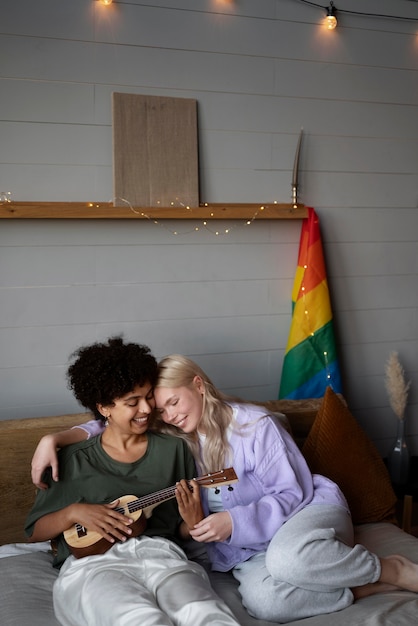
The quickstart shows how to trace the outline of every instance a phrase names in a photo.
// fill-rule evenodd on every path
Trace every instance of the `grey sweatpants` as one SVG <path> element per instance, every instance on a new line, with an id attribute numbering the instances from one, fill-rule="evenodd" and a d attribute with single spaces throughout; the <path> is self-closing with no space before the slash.
<path id="1" fill-rule="evenodd" d="M 273 537 L 266 552 L 258 554 L 247 561 L 236 566 L 232 572 L 240 584 L 239 589 L 243 603 L 251 615 L 261 619 L 283 623 L 311 616 L 338 611 L 353 603 L 353 595 L 350 588 L 378 581 L 381 570 L 379 558 L 360 544 L 353 546 L 353 528 L 350 516 L 342 507 L 334 505 L 311 505 L 302 510 L 284 524 Z"/>
<path id="2" fill-rule="evenodd" d="M 212 589 L 205 571 L 201 566 L 188 560 L 183 551 L 171 541 L 157 537 L 144 537 L 131 539 L 124 543 L 116 544 L 105 554 L 76 559 L 71 556 L 66 560 L 54 585 L 53 596 L 55 613 L 60 623 L 65 626 L 91 626 L 96 623 L 102 626 L 137 626 L 141 624 L 148 626 L 239 626 L 231 611 Z"/>

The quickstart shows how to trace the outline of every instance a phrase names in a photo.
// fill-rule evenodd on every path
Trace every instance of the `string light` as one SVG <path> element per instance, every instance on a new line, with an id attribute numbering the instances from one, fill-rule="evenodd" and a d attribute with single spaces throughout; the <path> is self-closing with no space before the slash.
<path id="1" fill-rule="evenodd" d="M 349 9 L 338 9 L 338 14 L 347 14 L 368 17 L 386 18 L 389 19 L 405 21 L 418 21 L 418 17 L 406 17 L 398 15 L 385 14 L 365 12 L 348 10 Z M 327 7 L 325 6 L 309 0 L 296 0 L 298 1 L 311 6 L 318 8 L 327 12 L 327 19 L 328 17 L 328 12 L 331 7 Z M 417 3 L 418 0 L 405 0 L 407 1 Z M 333 6 L 333 1 L 329 4 Z M 335 7 L 333 11 L 336 11 Z"/>
<path id="2" fill-rule="evenodd" d="M 328 30 L 332 30 L 336 28 L 337 24 L 337 19 L 335 15 L 336 11 L 336 10 L 332 1 L 331 0 L 330 5 L 327 9 L 326 21 L 326 25 Z"/>

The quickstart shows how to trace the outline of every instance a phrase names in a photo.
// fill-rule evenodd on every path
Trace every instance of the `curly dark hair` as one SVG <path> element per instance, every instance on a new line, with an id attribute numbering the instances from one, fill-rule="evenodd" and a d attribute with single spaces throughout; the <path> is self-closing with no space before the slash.
<path id="1" fill-rule="evenodd" d="M 68 386 L 73 392 L 78 401 L 95 415 L 96 419 L 103 419 L 97 408 L 96 404 L 110 405 L 114 400 L 123 396 L 133 390 L 136 385 L 143 386 L 148 383 L 154 388 L 157 380 L 158 370 L 157 362 L 147 346 L 134 343 L 124 343 L 122 337 L 113 337 L 108 339 L 106 343 L 97 343 L 79 348 L 69 358 L 77 360 L 70 365 L 67 372 Z"/>

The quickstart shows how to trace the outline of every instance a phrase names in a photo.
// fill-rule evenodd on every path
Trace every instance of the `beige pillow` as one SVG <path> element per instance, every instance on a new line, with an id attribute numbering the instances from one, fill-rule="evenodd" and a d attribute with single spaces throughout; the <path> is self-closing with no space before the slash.
<path id="1" fill-rule="evenodd" d="M 327 476 L 339 485 L 347 500 L 351 511 L 354 524 L 383 521 L 397 523 L 395 508 L 397 498 L 392 487 L 387 469 L 377 449 L 359 425 L 348 409 L 332 389 L 328 387 L 310 432 L 303 446 L 302 451 L 312 472 Z"/>

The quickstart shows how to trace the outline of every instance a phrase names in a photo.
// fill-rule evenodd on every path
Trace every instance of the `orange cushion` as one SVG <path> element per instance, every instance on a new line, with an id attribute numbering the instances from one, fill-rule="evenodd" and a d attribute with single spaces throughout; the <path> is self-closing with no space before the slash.
<path id="1" fill-rule="evenodd" d="M 350 508 L 354 524 L 383 521 L 397 523 L 395 508 L 397 498 L 392 487 L 387 469 L 377 449 L 338 396 L 328 387 L 310 432 L 303 446 L 302 451 L 312 472 L 328 477 L 338 484 L 343 492 Z"/>

